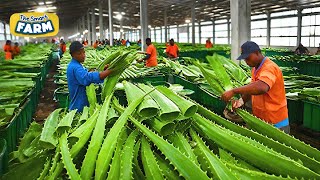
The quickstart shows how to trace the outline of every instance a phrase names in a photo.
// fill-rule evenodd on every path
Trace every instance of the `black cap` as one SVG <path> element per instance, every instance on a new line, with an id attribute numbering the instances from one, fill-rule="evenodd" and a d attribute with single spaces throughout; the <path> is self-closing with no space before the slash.
<path id="1" fill-rule="evenodd" d="M 84 48 L 84 47 L 79 41 L 75 41 L 73 42 L 72 42 L 69 48 L 70 52 L 71 55 L 72 53 L 80 50 Z"/>
<path id="2" fill-rule="evenodd" d="M 252 53 L 256 51 L 260 51 L 260 50 L 259 46 L 254 42 L 252 41 L 248 41 L 244 43 L 241 47 L 241 55 L 236 59 L 239 60 L 240 60 L 248 58 L 248 56 Z"/>

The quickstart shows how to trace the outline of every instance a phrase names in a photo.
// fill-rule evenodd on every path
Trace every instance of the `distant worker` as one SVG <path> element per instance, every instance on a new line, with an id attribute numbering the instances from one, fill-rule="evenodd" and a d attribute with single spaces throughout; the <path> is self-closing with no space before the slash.
<path id="1" fill-rule="evenodd" d="M 155 46 L 151 43 L 151 39 L 149 38 L 147 38 L 146 41 L 147 46 L 148 46 L 145 55 L 146 53 L 146 57 L 140 60 L 137 61 L 139 62 L 146 61 L 146 67 L 153 67 L 158 65 L 157 58 L 157 52 Z"/>
<path id="2" fill-rule="evenodd" d="M 7 60 L 11 60 L 12 58 L 12 52 L 11 41 L 9 40 L 7 40 L 5 46 L 4 44 L 4 49 L 3 47 L 5 54 L 5 59 Z"/>
<path id="3" fill-rule="evenodd" d="M 212 42 L 211 41 L 209 37 L 206 41 L 206 43 L 205 47 L 208 48 L 212 48 L 213 46 Z"/>
<path id="4" fill-rule="evenodd" d="M 178 57 L 179 55 L 179 49 L 177 45 L 175 43 L 173 39 L 170 39 L 169 44 L 169 46 L 167 46 L 166 53 L 168 57 L 169 58 L 173 59 Z"/>
<path id="5" fill-rule="evenodd" d="M 316 51 L 315 55 L 320 55 L 320 44 L 319 42 L 319 47 L 317 49 L 317 53 Z"/>
<path id="6" fill-rule="evenodd" d="M 93 45 L 93 49 L 94 47 L 96 49 L 98 46 L 98 41 L 97 39 Z"/>
<path id="7" fill-rule="evenodd" d="M 13 58 L 19 55 L 21 51 L 19 45 L 19 43 L 17 42 L 15 42 L 13 47 L 12 50 L 12 54 Z"/>
<path id="8" fill-rule="evenodd" d="M 130 41 L 128 39 L 126 42 L 126 47 L 130 47 Z"/>
<path id="9" fill-rule="evenodd" d="M 60 41 L 60 58 L 66 51 L 66 44 L 62 38 Z"/>
<path id="10" fill-rule="evenodd" d="M 137 45 L 141 47 L 141 39 L 139 39 L 137 43 Z"/>
<path id="11" fill-rule="evenodd" d="M 69 94 L 71 102 L 69 108 L 71 110 L 77 109 L 78 112 L 82 112 L 84 107 L 89 105 L 88 99 L 86 93 L 86 86 L 88 86 L 92 83 L 103 83 L 104 79 L 112 73 L 112 70 L 106 68 L 109 66 L 105 66 L 105 70 L 101 72 L 90 72 L 81 65 L 85 60 L 85 53 L 84 46 L 78 41 L 73 41 L 70 46 L 70 52 L 72 59 L 68 66 L 67 71 L 67 75 Z"/>
<path id="12" fill-rule="evenodd" d="M 309 50 L 300 43 L 298 47 L 297 48 L 296 47 L 295 54 L 300 55 L 306 55 L 310 54 Z"/>

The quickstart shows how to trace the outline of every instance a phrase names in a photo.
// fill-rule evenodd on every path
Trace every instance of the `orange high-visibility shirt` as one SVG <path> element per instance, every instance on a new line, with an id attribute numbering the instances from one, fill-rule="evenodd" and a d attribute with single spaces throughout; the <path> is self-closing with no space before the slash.
<path id="1" fill-rule="evenodd" d="M 179 49 L 177 45 L 175 43 L 173 46 L 169 45 L 166 50 L 166 53 L 170 53 L 168 54 L 174 57 L 172 58 L 177 58 L 178 57 L 178 53 Z"/>
<path id="2" fill-rule="evenodd" d="M 65 53 L 66 49 L 66 45 L 64 44 L 60 44 L 60 48 L 63 53 Z"/>
<path id="3" fill-rule="evenodd" d="M 11 45 L 4 45 L 4 48 L 3 48 L 5 52 L 5 59 L 8 60 L 12 59 L 12 49 Z"/>
<path id="4" fill-rule="evenodd" d="M 266 58 L 262 65 L 261 64 L 256 72 L 256 68 L 252 68 L 252 82 L 258 81 L 258 80 L 262 81 L 267 84 L 270 88 L 268 92 L 262 95 L 252 95 L 252 107 L 254 115 L 260 118 L 268 123 L 275 124 L 288 118 L 288 113 L 287 106 L 286 95 L 283 76 L 281 71 L 279 67 L 272 61 L 268 58 Z"/>
<path id="5" fill-rule="evenodd" d="M 147 49 L 147 54 L 151 55 L 150 56 L 150 57 L 151 58 L 147 59 L 146 64 L 147 67 L 153 67 L 158 65 L 157 60 L 157 52 L 155 46 L 152 44 L 148 46 Z"/>
<path id="6" fill-rule="evenodd" d="M 95 42 L 93 45 L 94 48 L 97 48 L 98 46 L 99 45 Z"/>
<path id="7" fill-rule="evenodd" d="M 210 42 L 207 42 L 205 46 L 207 48 L 212 48 L 213 46 L 214 45 Z"/>

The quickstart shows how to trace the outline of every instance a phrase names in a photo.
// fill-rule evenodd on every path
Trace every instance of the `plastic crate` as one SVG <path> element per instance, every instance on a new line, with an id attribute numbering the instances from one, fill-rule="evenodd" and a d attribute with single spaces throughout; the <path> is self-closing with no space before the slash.
<path id="1" fill-rule="evenodd" d="M 0 139 L 0 176 L 6 172 L 8 167 L 8 159 L 7 144 L 5 139 Z"/>
<path id="2" fill-rule="evenodd" d="M 15 150 L 17 146 L 17 142 L 18 137 L 17 132 L 17 123 L 20 119 L 22 117 L 19 117 L 15 114 L 14 114 L 9 124 L 6 126 L 0 129 L 0 138 L 2 138 L 6 140 L 7 144 L 7 149 L 8 153 L 9 153 Z"/>
<path id="3" fill-rule="evenodd" d="M 175 75 L 173 75 L 173 82 L 168 82 L 171 83 L 178 84 L 182 85 L 185 89 L 189 89 L 195 91 L 195 93 L 198 89 L 198 85 L 183 78 L 179 76 Z"/>
<path id="4" fill-rule="evenodd" d="M 206 90 L 202 88 L 199 87 L 197 91 L 194 94 L 195 97 L 191 96 L 192 100 L 193 99 L 199 103 L 212 110 L 216 113 L 222 116 L 223 114 L 223 112 L 226 106 L 226 103 L 225 103 L 218 97 L 212 94 Z"/>
<path id="5" fill-rule="evenodd" d="M 132 79 L 133 82 L 142 83 L 150 83 L 152 84 L 154 82 L 161 82 L 161 81 L 165 82 L 167 79 L 165 75 L 160 75 L 156 76 L 147 76 L 138 78 Z"/>
<path id="6" fill-rule="evenodd" d="M 63 92 L 59 90 L 62 90 L 58 88 L 58 89 L 55 90 L 54 94 L 54 98 L 59 105 L 59 108 L 68 108 L 70 103 L 69 98 L 69 93 L 67 92 Z"/>
<path id="7" fill-rule="evenodd" d="M 287 102 L 289 118 L 289 122 L 291 123 L 302 124 L 303 122 L 303 102 L 299 100 L 296 100 L 287 98 Z"/>
<path id="8" fill-rule="evenodd" d="M 320 131 L 320 104 L 312 103 L 313 102 L 304 101 L 303 114 L 303 126 L 311 129 L 316 131 Z"/>

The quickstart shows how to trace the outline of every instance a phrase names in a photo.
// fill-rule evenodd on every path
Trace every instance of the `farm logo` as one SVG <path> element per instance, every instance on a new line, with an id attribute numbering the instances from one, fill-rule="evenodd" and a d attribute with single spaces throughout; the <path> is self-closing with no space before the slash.
<path id="1" fill-rule="evenodd" d="M 58 33 L 59 29 L 59 19 L 57 15 L 53 13 L 14 13 L 10 18 L 10 29 L 11 33 L 15 36 L 34 37 L 43 37 L 54 36 Z"/>

